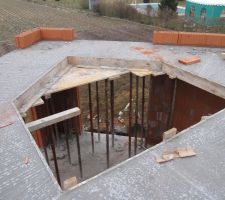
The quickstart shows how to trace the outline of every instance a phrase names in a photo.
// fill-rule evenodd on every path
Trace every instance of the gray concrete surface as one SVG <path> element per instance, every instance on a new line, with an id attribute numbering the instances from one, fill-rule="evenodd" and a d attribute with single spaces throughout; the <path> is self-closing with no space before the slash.
<path id="1" fill-rule="evenodd" d="M 94 133 L 95 154 L 92 153 L 91 138 L 91 134 L 88 132 L 84 132 L 80 137 L 81 154 L 83 174 L 83 178 L 81 178 L 79 168 L 76 140 L 75 136 L 71 135 L 69 141 L 70 147 L 71 161 L 70 165 L 66 146 L 65 138 L 63 138 L 57 142 L 56 153 L 58 157 L 58 162 L 60 174 L 60 178 L 62 183 L 67 179 L 75 175 L 79 183 L 86 180 L 102 172 L 107 169 L 106 150 L 106 135 L 101 133 L 101 139 L 99 143 L 98 138 L 98 134 Z M 115 146 L 111 147 L 112 141 L 111 135 L 109 138 L 110 149 L 109 157 L 110 155 L 110 167 L 114 166 L 119 163 L 120 163 L 128 158 L 128 136 L 121 136 L 115 135 Z M 48 153 L 50 160 L 50 167 L 55 174 L 54 162 L 53 159 L 52 152 L 48 146 Z M 134 155 L 134 138 L 132 138 L 132 155 Z M 145 148 L 141 148 L 140 149 L 138 145 L 137 152 L 138 153 L 142 152 Z"/>
<path id="2" fill-rule="evenodd" d="M 22 50 L 17 50 L 0 57 L 0 89 L 1 93 L 0 98 L 0 119 L 14 122 L 10 125 L 0 129 L 0 150 L 1 154 L 0 165 L 0 199 L 55 199 L 59 198 L 66 199 L 176 199 L 224 199 L 224 189 L 225 185 L 223 181 L 225 176 L 223 168 L 225 164 L 224 151 L 225 111 L 222 112 L 187 130 L 182 134 L 166 143 L 161 144 L 100 175 L 88 182 L 84 183 L 75 189 L 61 196 L 61 191 L 57 184 L 53 175 L 40 152 L 26 128 L 12 103 L 15 97 L 37 80 L 50 68 L 61 61 L 67 56 L 83 56 L 117 58 L 151 60 L 153 65 L 159 62 L 154 56 L 149 55 L 147 56 L 140 52 L 134 50 L 133 47 L 142 47 L 155 50 L 166 59 L 166 62 L 174 65 L 178 68 L 184 71 L 186 70 L 197 76 L 211 81 L 225 88 L 225 75 L 224 60 L 220 59 L 220 53 L 224 49 L 194 48 L 194 54 L 201 54 L 202 62 L 192 66 L 182 66 L 177 62 L 177 58 L 193 54 L 193 47 L 154 46 L 149 43 L 94 41 L 77 40 L 71 43 L 59 42 L 41 42 L 29 48 Z M 159 165 L 155 163 L 154 156 L 167 146 L 185 145 L 189 144 L 199 153 L 196 157 L 184 159 L 179 159 L 163 165 Z M 12 111 L 10 115 L 5 116 L 7 109 Z"/>
<path id="3" fill-rule="evenodd" d="M 225 185 L 224 183 L 225 173 L 224 169 L 225 163 L 224 155 L 225 151 L 224 147 L 225 143 L 224 133 L 225 127 L 225 109 L 223 111 L 196 125 L 184 131 L 168 141 L 160 144 L 122 163 L 73 189 L 73 190 L 62 195 L 60 199 L 88 199 L 92 200 L 99 199 L 130 200 L 163 199 L 219 199 L 225 199 Z M 161 155 L 163 150 L 179 147 L 187 146 L 189 144 L 197 154 L 195 157 L 181 158 L 162 164 L 158 164 L 155 159 L 156 155 Z"/>

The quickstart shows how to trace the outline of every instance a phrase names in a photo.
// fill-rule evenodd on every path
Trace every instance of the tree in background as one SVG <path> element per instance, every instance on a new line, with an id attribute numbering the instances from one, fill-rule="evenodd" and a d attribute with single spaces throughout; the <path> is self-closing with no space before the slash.
<path id="1" fill-rule="evenodd" d="M 176 12 L 178 4 L 177 0 L 161 0 L 160 5 L 159 3 L 160 14 L 167 17 L 169 16 L 167 15 L 171 16 L 176 14 Z"/>

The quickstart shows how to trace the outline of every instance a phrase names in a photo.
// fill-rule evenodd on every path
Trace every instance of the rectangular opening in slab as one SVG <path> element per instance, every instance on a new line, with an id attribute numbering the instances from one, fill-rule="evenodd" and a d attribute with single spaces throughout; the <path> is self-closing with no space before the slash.
<path id="1" fill-rule="evenodd" d="M 49 95 L 52 103 L 48 109 L 45 101 L 41 104 L 37 104 L 29 110 L 28 115 L 32 119 L 42 118 L 50 114 L 46 111 L 50 109 L 53 114 L 76 106 L 81 109 L 82 115 L 53 125 L 51 129 L 47 127 L 33 133 L 34 138 L 41 149 L 51 169 L 59 180 L 62 187 L 65 181 L 69 180 L 75 176 L 77 184 L 100 173 L 108 168 L 113 166 L 142 151 L 149 147 L 162 141 L 164 132 L 173 127 L 180 131 L 200 121 L 202 116 L 206 116 L 211 115 L 225 107 L 225 100 L 177 79 L 171 79 L 166 75 L 154 76 L 148 75 L 138 76 L 133 73 L 127 73 L 117 77 L 104 79 L 61 91 L 55 91 Z M 54 133 L 54 152 L 51 143 L 51 139 L 49 135 L 52 130 Z M 130 101 L 132 105 L 130 109 Z"/>
<path id="2" fill-rule="evenodd" d="M 53 125 L 49 127 L 44 128 L 33 133 L 34 138 L 41 149 L 50 167 L 53 171 L 62 187 L 64 182 L 72 176 L 76 177 L 77 182 L 81 182 L 96 175 L 105 170 L 125 160 L 130 157 L 139 153 L 146 149 L 147 145 L 146 141 L 147 125 L 147 111 L 149 95 L 149 88 L 150 74 L 149 70 L 136 70 L 132 73 L 120 73 L 118 76 L 118 71 L 106 69 L 103 75 L 107 74 L 106 79 L 99 77 L 98 81 L 93 80 L 92 75 L 97 69 L 89 69 L 83 70 L 83 66 L 79 74 L 85 79 L 77 79 L 81 86 L 77 86 L 77 81 L 73 84 L 69 81 L 72 73 L 68 74 L 67 78 L 62 79 L 55 85 L 42 98 L 45 102 L 41 104 L 35 104 L 27 113 L 28 117 L 26 121 L 39 119 L 55 113 L 61 112 L 72 107 L 78 107 L 82 110 L 82 115 Z M 50 132 L 54 132 L 53 136 L 54 145 L 53 147 Z M 46 100 L 46 96 L 50 100 L 50 105 Z"/>
<path id="3" fill-rule="evenodd" d="M 26 122 L 38 119 L 76 107 L 80 108 L 82 113 L 81 115 L 38 130 L 32 133 L 36 141 L 57 179 L 59 184 L 63 187 L 65 181 L 74 180 L 79 183 L 98 174 L 103 171 L 162 141 L 163 137 L 163 133 L 172 128 L 176 129 L 179 132 L 192 125 L 199 122 L 202 116 L 208 116 L 213 114 L 225 107 L 225 103 L 224 99 L 210 93 L 178 79 L 174 78 L 172 79 L 158 71 L 151 71 L 148 65 L 140 67 L 128 62 L 127 66 L 125 61 L 97 59 L 84 60 L 80 59 L 78 63 L 76 59 L 70 57 L 66 72 L 59 76 L 56 82 L 49 86 L 42 94 L 42 99 L 39 98 L 28 111 Z M 32 95 L 28 92 L 26 92 L 27 97 Z M 89 65 L 92 60 L 95 65 Z M 175 135 L 175 133 L 169 133 L 169 135 Z M 109 61 L 110 66 L 106 66 Z"/>

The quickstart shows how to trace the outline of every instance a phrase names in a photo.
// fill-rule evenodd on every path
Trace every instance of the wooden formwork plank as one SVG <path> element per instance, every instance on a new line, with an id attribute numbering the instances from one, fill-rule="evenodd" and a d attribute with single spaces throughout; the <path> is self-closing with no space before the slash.
<path id="1" fill-rule="evenodd" d="M 44 101 L 40 98 L 31 106 L 33 107 L 40 106 L 38 105 L 43 105 L 44 103 Z"/>
<path id="2" fill-rule="evenodd" d="M 36 130 L 38 130 L 47 126 L 49 126 L 56 123 L 72 118 L 77 116 L 81 114 L 80 108 L 76 107 L 59 113 L 57 113 L 53 115 L 43 118 L 37 120 L 26 124 L 27 128 L 32 132 Z"/>

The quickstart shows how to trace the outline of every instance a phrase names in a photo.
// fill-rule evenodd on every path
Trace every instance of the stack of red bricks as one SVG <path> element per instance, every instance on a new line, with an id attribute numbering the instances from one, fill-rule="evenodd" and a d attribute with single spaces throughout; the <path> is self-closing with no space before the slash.
<path id="1" fill-rule="evenodd" d="M 168 44 L 177 45 L 196 46 L 200 46 L 219 47 L 225 47 L 225 34 L 205 33 L 182 32 L 162 31 L 155 31 L 153 35 L 153 43 L 156 44 Z"/>
<path id="2" fill-rule="evenodd" d="M 39 41 L 44 40 L 54 40 L 71 41 L 75 39 L 75 34 L 74 29 L 70 28 L 35 28 L 31 30 L 24 32 L 20 34 L 15 37 L 16 43 L 16 47 L 19 48 L 26 48 Z"/>

